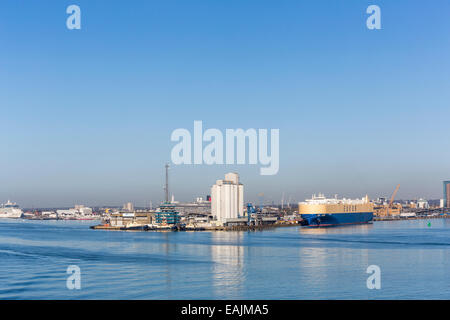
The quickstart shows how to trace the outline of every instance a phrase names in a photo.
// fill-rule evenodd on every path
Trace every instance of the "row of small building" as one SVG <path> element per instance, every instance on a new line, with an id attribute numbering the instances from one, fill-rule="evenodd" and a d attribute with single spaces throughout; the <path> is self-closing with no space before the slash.
<path id="1" fill-rule="evenodd" d="M 30 219 L 50 219 L 71 220 L 75 220 L 79 219 L 81 220 L 88 219 L 90 220 L 94 219 L 98 219 L 98 215 L 95 215 L 92 208 L 81 205 L 75 205 L 75 207 L 69 209 L 49 210 L 45 210 L 38 212 L 39 211 L 33 212 L 25 212 L 23 217 Z"/>

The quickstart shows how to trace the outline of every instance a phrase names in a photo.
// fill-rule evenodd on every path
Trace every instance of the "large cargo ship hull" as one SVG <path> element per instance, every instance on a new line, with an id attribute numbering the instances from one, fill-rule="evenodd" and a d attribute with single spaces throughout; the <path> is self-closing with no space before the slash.
<path id="1" fill-rule="evenodd" d="M 373 220 L 373 212 L 353 212 L 349 213 L 336 213 L 314 214 L 302 214 L 301 216 L 306 222 L 305 226 L 310 227 L 328 227 L 348 225 L 365 224 L 371 223 Z"/>

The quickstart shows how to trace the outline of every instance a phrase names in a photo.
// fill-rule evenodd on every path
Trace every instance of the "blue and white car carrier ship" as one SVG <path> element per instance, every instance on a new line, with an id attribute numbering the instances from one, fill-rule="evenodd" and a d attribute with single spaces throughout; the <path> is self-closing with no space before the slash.
<path id="1" fill-rule="evenodd" d="M 299 203 L 299 213 L 304 221 L 304 225 L 311 227 L 328 227 L 345 225 L 366 224 L 373 222 L 373 205 L 369 200 L 367 194 L 365 198 L 355 200 L 351 199 L 326 198 L 322 193 L 317 196 L 314 194 L 312 198 Z"/>

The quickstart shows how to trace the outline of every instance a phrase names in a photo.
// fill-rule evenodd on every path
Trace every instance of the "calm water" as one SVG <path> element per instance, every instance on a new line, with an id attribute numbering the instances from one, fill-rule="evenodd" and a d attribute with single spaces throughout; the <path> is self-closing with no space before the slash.
<path id="1" fill-rule="evenodd" d="M 430 228 L 424 220 L 394 222 L 377 222 L 369 226 L 346 227 L 322 230 L 312 230 L 298 227 L 284 228 L 260 232 L 175 232 L 171 233 L 95 231 L 88 228 L 92 221 L 32 221 L 0 220 L 0 299 L 368 299 L 376 298 L 393 299 L 450 299 L 450 219 L 432 219 Z M 366 286 L 366 267 L 374 264 L 382 268 L 381 290 L 369 290 Z M 78 265 L 81 269 L 81 290 L 66 289 L 67 269 L 68 265 Z"/>

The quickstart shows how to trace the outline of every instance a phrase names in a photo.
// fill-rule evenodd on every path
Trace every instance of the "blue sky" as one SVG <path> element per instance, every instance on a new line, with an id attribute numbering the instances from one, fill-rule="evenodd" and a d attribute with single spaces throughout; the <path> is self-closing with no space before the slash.
<path id="1" fill-rule="evenodd" d="M 301 200 L 317 192 L 354 197 L 368 193 L 371 197 L 390 195 L 397 184 L 402 184 L 397 198 L 442 198 L 442 180 L 450 179 L 450 3 L 446 1 L 237 1 L 4 1 L 0 2 L 0 143 L 0 201 L 10 198 L 24 206 L 69 206 L 76 203 L 120 205 L 128 200 L 140 205 L 157 204 L 163 197 L 164 162 L 170 161 L 170 133 L 177 128 L 193 129 L 193 120 L 202 120 L 205 128 L 280 128 L 280 170 L 276 176 L 259 176 L 259 166 L 178 166 L 171 169 L 172 191 L 180 201 L 208 194 L 211 185 L 229 171 L 238 171 L 245 186 L 246 201 L 255 201 L 258 193 L 265 193 L 265 201 L 280 202 L 282 191 L 294 200 Z M 66 8 L 72 4 L 80 5 L 82 15 L 82 30 L 68 30 Z M 366 9 L 372 3 L 381 7 L 381 30 L 368 30 Z"/>

